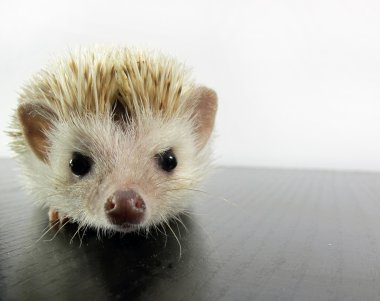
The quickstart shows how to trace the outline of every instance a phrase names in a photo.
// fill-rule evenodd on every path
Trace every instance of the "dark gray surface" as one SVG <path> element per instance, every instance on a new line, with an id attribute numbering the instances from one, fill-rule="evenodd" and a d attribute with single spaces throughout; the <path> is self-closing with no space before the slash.
<path id="1" fill-rule="evenodd" d="M 47 241 L 57 233 L 54 229 L 38 241 L 47 225 L 46 210 L 35 207 L 23 191 L 14 171 L 15 164 L 9 160 L 0 160 L 0 291 L 2 300 L 41 300 L 49 298 L 56 300 L 78 299 L 109 300 L 119 299 L 164 300 L 380 300 L 380 174 L 228 168 L 219 170 L 210 179 L 204 188 L 210 195 L 200 194 L 193 202 L 191 218 L 182 217 L 188 231 L 180 224 L 171 226 L 179 237 L 182 248 L 182 255 L 179 259 L 179 246 L 167 227 L 167 235 L 156 233 L 147 238 L 135 235 L 103 237 L 100 241 L 94 232 L 87 231 L 80 246 L 79 234 L 74 237 L 77 228 L 73 225 L 59 232 L 52 241 Z M 230 201 L 225 201 L 217 196 L 224 197 Z"/>

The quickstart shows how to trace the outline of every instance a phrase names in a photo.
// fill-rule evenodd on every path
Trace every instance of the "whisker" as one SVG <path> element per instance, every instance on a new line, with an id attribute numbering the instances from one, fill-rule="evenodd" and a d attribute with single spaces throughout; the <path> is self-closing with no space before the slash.
<path id="1" fill-rule="evenodd" d="M 54 240 L 54 239 L 58 234 L 70 221 L 69 218 L 64 224 L 60 226 L 54 235 L 51 239 L 44 240 L 44 242 L 48 242 Z"/>
<path id="2" fill-rule="evenodd" d="M 88 225 L 86 225 L 83 231 L 83 233 L 81 237 L 79 233 L 80 243 L 79 247 L 83 246 L 82 245 L 83 239 L 86 232 L 88 228 Z"/>
<path id="3" fill-rule="evenodd" d="M 43 231 L 43 233 L 38 240 L 35 241 L 35 244 L 39 242 L 43 237 L 55 227 L 56 227 L 59 222 L 60 224 L 60 220 L 55 221 L 44 233 Z"/>
<path id="4" fill-rule="evenodd" d="M 160 224 L 161 227 L 164 233 L 165 237 L 165 242 L 164 246 L 166 249 L 168 238 L 168 237 L 164 224 Z"/>
<path id="5" fill-rule="evenodd" d="M 189 233 L 189 230 L 188 229 L 183 222 L 180 217 L 176 216 L 174 216 L 173 219 L 174 219 L 179 222 L 180 222 L 182 226 L 183 226 L 187 233 Z"/>
<path id="6" fill-rule="evenodd" d="M 188 217 L 197 216 L 207 216 L 207 214 L 205 213 L 203 213 L 187 210 L 188 209 L 181 211 L 181 215 L 182 214 Z"/>
<path id="7" fill-rule="evenodd" d="M 50 226 L 51 228 L 51 223 L 49 222 L 46 227 L 42 230 L 43 232 L 49 228 Z M 57 221 L 58 220 L 54 221 L 57 222 Z"/>
<path id="8" fill-rule="evenodd" d="M 97 238 L 100 242 L 101 240 L 100 234 L 100 230 L 98 227 L 96 230 Z"/>
<path id="9" fill-rule="evenodd" d="M 193 214 L 189 214 L 185 212 L 181 213 L 191 219 L 191 221 L 195 224 L 204 232 L 208 239 L 212 242 L 214 241 L 209 232 L 207 232 L 203 225 L 197 220 L 194 218 Z"/>
<path id="10" fill-rule="evenodd" d="M 82 226 L 80 225 L 78 225 L 78 229 L 77 230 L 74 234 L 70 240 L 70 244 L 72 244 L 75 237 L 79 232 Z"/>
<path id="11" fill-rule="evenodd" d="M 168 227 L 174 236 L 179 246 L 179 256 L 178 261 L 179 261 L 182 255 L 182 247 L 180 242 L 177 236 L 173 230 L 170 226 L 170 225 L 166 220 L 165 223 Z"/>
<path id="12" fill-rule="evenodd" d="M 182 238 L 181 235 L 177 220 L 173 218 L 172 220 L 176 225 L 178 232 L 178 237 L 181 238 Z"/>

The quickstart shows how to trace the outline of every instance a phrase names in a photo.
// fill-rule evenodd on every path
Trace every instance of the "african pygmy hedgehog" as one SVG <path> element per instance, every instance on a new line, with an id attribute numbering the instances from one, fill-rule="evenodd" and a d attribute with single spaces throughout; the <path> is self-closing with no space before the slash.
<path id="1" fill-rule="evenodd" d="M 153 52 L 118 48 L 95 48 L 71 53 L 37 74 L 21 91 L 17 110 L 14 116 L 10 132 L 12 139 L 11 147 L 15 151 L 26 176 L 28 188 L 38 202 L 50 208 L 49 219 L 56 223 L 66 217 L 82 226 L 90 226 L 96 229 L 126 232 L 143 229 L 166 222 L 172 217 L 186 210 L 188 195 L 203 179 L 210 161 L 210 141 L 217 109 L 217 96 L 213 90 L 195 84 L 190 78 L 187 69 L 173 59 Z"/>

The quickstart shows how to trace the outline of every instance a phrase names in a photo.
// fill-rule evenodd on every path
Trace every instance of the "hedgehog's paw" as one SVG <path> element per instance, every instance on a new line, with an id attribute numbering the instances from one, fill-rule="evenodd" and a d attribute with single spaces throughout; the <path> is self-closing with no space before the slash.
<path id="1" fill-rule="evenodd" d="M 68 219 L 68 217 L 66 216 L 61 215 L 58 211 L 59 210 L 53 209 L 55 208 L 50 208 L 48 214 L 49 218 L 49 222 L 52 224 L 61 224 L 65 223 Z"/>

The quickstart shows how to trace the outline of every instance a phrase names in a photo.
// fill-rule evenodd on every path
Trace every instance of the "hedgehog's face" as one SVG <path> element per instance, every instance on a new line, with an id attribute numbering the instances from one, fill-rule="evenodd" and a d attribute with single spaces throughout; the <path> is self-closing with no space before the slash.
<path id="1" fill-rule="evenodd" d="M 91 115 L 84 117 L 76 117 L 63 121 L 53 117 L 47 118 L 50 113 L 42 106 L 30 108 L 24 107 L 18 110 L 26 138 L 33 152 L 29 156 L 34 162 L 29 165 L 31 169 L 37 166 L 41 167 L 32 182 L 34 190 L 38 192 L 38 197 L 50 207 L 58 211 L 61 216 L 67 216 L 80 223 L 102 229 L 108 229 L 126 232 L 166 222 L 172 216 L 186 209 L 186 196 L 203 177 L 205 168 L 209 161 L 209 153 L 207 144 L 213 125 L 216 106 L 216 98 L 214 93 L 213 98 L 202 100 L 212 102 L 213 106 L 205 105 L 193 107 L 198 117 L 190 119 L 191 114 L 179 115 L 167 120 L 149 113 L 138 121 L 116 121 L 111 114 Z"/>

